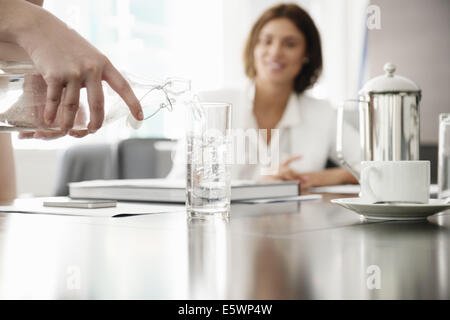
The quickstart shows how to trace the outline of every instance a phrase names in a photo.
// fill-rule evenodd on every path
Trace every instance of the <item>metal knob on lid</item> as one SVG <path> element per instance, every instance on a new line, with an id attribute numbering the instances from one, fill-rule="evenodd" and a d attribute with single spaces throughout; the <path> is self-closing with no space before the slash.
<path id="1" fill-rule="evenodd" d="M 395 64 L 389 63 L 385 63 L 384 68 L 385 74 L 374 78 L 367 82 L 358 94 L 363 95 L 374 93 L 396 93 L 405 92 L 410 93 L 412 92 L 420 94 L 420 88 L 411 80 L 401 76 L 395 74 L 396 68 Z"/>
<path id="2" fill-rule="evenodd" d="M 386 63 L 383 68 L 386 73 L 386 76 L 391 77 L 393 77 L 396 70 L 396 66 L 394 64 L 390 63 Z"/>

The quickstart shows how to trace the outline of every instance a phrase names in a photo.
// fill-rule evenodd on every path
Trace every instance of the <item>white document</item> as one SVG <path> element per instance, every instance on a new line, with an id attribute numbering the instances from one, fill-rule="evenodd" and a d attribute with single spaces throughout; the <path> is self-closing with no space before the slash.
<path id="1" fill-rule="evenodd" d="M 39 198 L 19 199 L 15 200 L 13 205 L 4 206 L 0 206 L 0 213 L 18 213 L 41 214 L 63 215 L 76 216 L 103 217 L 121 217 L 133 215 L 138 215 L 162 213 L 183 211 L 185 206 L 179 205 L 157 205 L 149 203 L 138 203 L 118 202 L 116 207 L 108 208 L 97 208 L 93 209 L 83 208 L 72 208 L 50 207 L 46 207 L 43 205 L 44 201 L 54 201 L 68 199 L 65 197 L 49 197 L 45 198 Z"/>
<path id="2" fill-rule="evenodd" d="M 309 192 L 325 193 L 342 194 L 358 194 L 360 191 L 360 186 L 359 184 L 357 185 L 337 185 L 331 186 L 317 187 L 313 187 L 308 189 Z"/>
<path id="3" fill-rule="evenodd" d="M 279 202 L 289 202 L 300 201 L 313 200 L 317 200 L 322 199 L 322 195 L 316 194 L 312 195 L 302 195 L 298 196 L 286 197 L 270 198 L 264 199 L 244 200 L 236 201 L 237 203 L 256 204 L 274 203 Z"/>
<path id="4" fill-rule="evenodd" d="M 359 194 L 360 190 L 360 185 L 358 184 L 350 184 L 348 185 L 337 185 L 331 186 L 317 187 L 313 187 L 308 189 L 309 192 L 320 193 L 346 194 Z M 430 195 L 436 195 L 438 192 L 438 187 L 436 184 L 432 184 L 431 186 L 430 184 Z"/>

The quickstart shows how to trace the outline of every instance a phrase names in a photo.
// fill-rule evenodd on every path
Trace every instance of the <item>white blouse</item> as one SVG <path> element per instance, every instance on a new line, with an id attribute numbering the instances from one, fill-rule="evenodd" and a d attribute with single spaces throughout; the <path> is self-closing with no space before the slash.
<path id="1" fill-rule="evenodd" d="M 328 102 L 310 97 L 303 94 L 299 95 L 293 93 L 290 97 L 285 111 L 275 129 L 279 129 L 278 161 L 280 163 L 290 156 L 301 154 L 302 158 L 291 163 L 290 167 L 299 172 L 310 172 L 324 169 L 328 158 L 339 164 L 336 149 L 336 128 L 337 124 L 336 111 Z M 253 112 L 254 87 L 252 86 L 245 90 L 227 89 L 199 94 L 201 101 L 207 101 L 228 102 L 232 104 L 232 129 L 253 129 L 258 130 L 258 125 Z M 357 131 L 349 125 L 344 123 L 344 135 L 343 148 L 346 159 L 352 166 L 360 163 L 360 154 L 359 139 Z M 236 164 L 232 166 L 231 179 L 257 180 L 264 174 L 268 174 L 266 166 L 259 164 L 250 164 Z M 178 179 L 183 179 L 185 175 L 185 143 L 179 143 L 172 170 L 167 178 Z M 260 136 L 257 140 L 247 139 L 247 153 L 254 152 L 260 149 L 270 151 L 272 144 L 277 142 L 276 136 L 272 135 L 271 141 L 268 146 L 265 139 Z M 272 156 L 273 163 L 277 160 Z"/>

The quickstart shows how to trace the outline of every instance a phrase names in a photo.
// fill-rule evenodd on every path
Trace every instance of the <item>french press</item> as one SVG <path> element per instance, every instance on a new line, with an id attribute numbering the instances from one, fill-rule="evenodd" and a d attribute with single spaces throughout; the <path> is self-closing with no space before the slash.
<path id="1" fill-rule="evenodd" d="M 360 133 L 360 145 L 363 161 L 387 161 L 410 160 L 419 160 L 420 126 L 420 120 L 419 105 L 421 97 L 421 90 L 414 82 L 404 77 L 395 74 L 396 66 L 387 62 L 384 66 L 385 74 L 372 79 L 365 84 L 358 94 Z M 351 166 L 345 159 L 342 148 L 343 134 L 343 126 L 344 104 L 338 108 L 337 141 L 337 154 L 341 164 L 345 167 L 359 180 L 359 173 L 357 168 Z"/>

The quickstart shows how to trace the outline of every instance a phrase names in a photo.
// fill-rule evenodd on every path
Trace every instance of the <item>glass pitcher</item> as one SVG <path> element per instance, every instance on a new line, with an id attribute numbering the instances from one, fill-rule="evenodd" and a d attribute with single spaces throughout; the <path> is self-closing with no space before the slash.
<path id="1" fill-rule="evenodd" d="M 59 107 L 56 118 L 52 125 L 48 126 L 44 120 L 44 111 L 46 100 L 47 86 L 42 76 L 36 71 L 31 63 L 23 62 L 0 62 L 0 68 L 4 73 L 0 74 L 0 131 L 60 131 L 59 120 L 63 116 Z M 122 74 L 129 83 L 136 96 L 140 101 L 144 114 L 144 121 L 164 109 L 172 111 L 174 105 L 181 96 L 190 92 L 190 81 L 185 79 L 171 78 L 161 81 L 149 79 L 124 72 Z M 107 83 L 103 81 L 104 105 L 104 120 L 103 125 L 107 125 L 123 117 L 131 128 L 138 129 L 142 123 L 133 117 L 124 101 L 119 96 Z M 73 130 L 86 130 L 89 122 L 89 112 L 86 89 L 83 88 L 80 93 L 80 102 L 73 126 Z"/>

